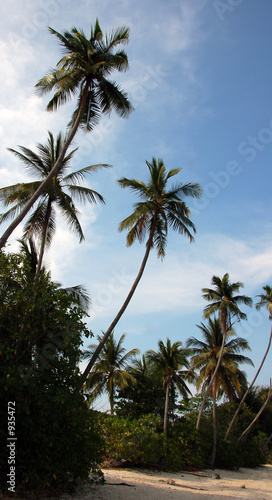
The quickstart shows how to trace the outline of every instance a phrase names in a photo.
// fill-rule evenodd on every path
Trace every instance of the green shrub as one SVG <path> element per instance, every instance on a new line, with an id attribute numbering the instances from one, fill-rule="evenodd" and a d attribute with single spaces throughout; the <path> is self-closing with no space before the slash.
<path id="1" fill-rule="evenodd" d="M 83 335 L 90 335 L 83 320 L 84 312 L 74 303 L 72 298 L 56 287 L 45 273 L 41 275 L 37 286 L 33 289 L 33 274 L 27 264 L 19 256 L 0 253 L 0 402 L 1 409 L 0 420 L 0 448 L 4 451 L 0 460 L 0 484 L 3 491 L 13 493 L 12 485 L 7 483 L 8 475 L 10 471 L 10 449 L 7 445 L 8 431 L 8 402 L 15 402 L 15 421 L 16 485 L 16 493 L 23 491 L 40 492 L 49 488 L 59 492 L 79 480 L 86 479 L 90 472 L 99 472 L 101 441 L 95 421 L 85 402 L 84 398 L 78 388 L 80 379 L 78 364 Z"/>

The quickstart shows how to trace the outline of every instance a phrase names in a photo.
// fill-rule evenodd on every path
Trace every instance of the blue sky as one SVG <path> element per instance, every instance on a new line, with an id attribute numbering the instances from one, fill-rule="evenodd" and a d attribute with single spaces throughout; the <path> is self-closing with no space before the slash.
<path id="1" fill-rule="evenodd" d="M 271 56 L 272 48 L 271 25 L 272 5 L 270 0 L 227 0 L 133 1 L 63 0 L 12 0 L 0 4 L 1 95 L 0 106 L 0 164 L 1 186 L 29 179 L 22 165 L 5 148 L 21 145 L 35 149 L 36 142 L 46 142 L 48 129 L 55 133 L 65 128 L 73 108 L 72 103 L 52 114 L 45 111 L 47 100 L 35 94 L 34 85 L 61 58 L 61 50 L 55 38 L 46 30 L 48 25 L 61 32 L 74 26 L 82 28 L 87 36 L 97 17 L 104 33 L 122 25 L 130 26 L 131 34 L 127 50 L 130 66 L 128 72 L 113 76 L 128 94 L 135 110 L 128 119 L 123 120 L 113 114 L 103 119 L 92 134 L 78 133 L 73 145 L 80 147 L 72 168 L 77 169 L 93 163 L 109 163 L 113 167 L 94 174 L 89 180 L 89 185 L 105 197 L 107 205 L 83 207 L 81 220 L 86 240 L 81 245 L 60 220 L 55 238 L 46 258 L 53 278 L 67 286 L 82 283 L 89 289 L 93 303 L 88 324 L 96 335 L 106 329 L 121 305 L 138 270 L 145 248 L 137 243 L 127 249 L 124 233 L 118 233 L 118 223 L 130 213 L 135 199 L 129 191 L 121 190 L 116 181 L 123 176 L 145 180 L 147 175 L 146 160 L 151 161 L 153 156 L 163 158 L 167 168 L 181 167 L 180 181 L 199 182 L 205 191 L 201 200 L 188 202 L 197 231 L 194 244 L 176 234 L 169 234 L 166 259 L 162 262 L 153 254 L 150 258 L 145 274 L 130 305 L 115 331 L 117 337 L 126 332 L 126 348 L 138 347 L 143 354 L 149 348 L 156 349 L 158 340 L 168 338 L 185 342 L 188 337 L 199 335 L 198 327 L 206 304 L 202 298 L 201 287 L 208 287 L 212 276 L 229 273 L 231 281 L 242 281 L 246 287 L 241 291 L 254 299 L 272 279 L 271 159 L 272 155 Z M 247 339 L 252 349 L 251 356 L 257 367 L 268 342 L 270 326 L 266 311 L 257 313 L 255 309 L 243 308 L 249 318 L 236 331 Z M 271 353 L 259 378 L 258 384 L 269 384 Z M 9 240 L 9 250 L 16 250 L 16 239 L 22 234 L 19 228 Z M 256 371 L 248 367 L 249 380 Z"/>

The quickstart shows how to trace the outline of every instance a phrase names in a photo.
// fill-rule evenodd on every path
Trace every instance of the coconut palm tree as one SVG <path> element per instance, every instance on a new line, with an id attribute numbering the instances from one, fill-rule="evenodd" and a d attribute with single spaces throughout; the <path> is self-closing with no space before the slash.
<path id="1" fill-rule="evenodd" d="M 155 247 L 157 251 L 158 257 L 164 258 L 167 240 L 168 226 L 169 226 L 180 234 L 188 237 L 190 242 L 194 241 L 193 233 L 195 233 L 195 227 L 190 218 L 190 211 L 183 198 L 189 196 L 197 198 L 201 196 L 201 187 L 196 183 L 177 183 L 168 189 L 168 180 L 180 172 L 181 168 L 175 168 L 167 171 L 162 159 L 153 158 L 151 162 L 146 162 L 149 172 L 149 178 L 147 184 L 139 180 L 123 178 L 118 181 L 119 185 L 123 188 L 129 188 L 139 196 L 141 201 L 134 205 L 135 209 L 132 214 L 122 221 L 119 226 L 119 230 L 128 230 L 127 239 L 127 246 L 131 246 L 137 239 L 140 243 L 145 240 L 145 236 L 148 235 L 145 253 L 139 271 L 124 303 L 106 332 L 97 349 L 94 353 L 83 374 L 82 378 L 83 382 L 86 378 L 98 355 L 104 344 L 126 309 L 132 297 L 143 274 L 151 249 Z"/>
<path id="2" fill-rule="evenodd" d="M 229 274 L 226 272 L 221 280 L 218 276 L 212 276 L 211 283 L 215 288 L 203 288 L 202 290 L 204 299 L 210 302 L 204 309 L 204 318 L 208 318 L 217 312 L 219 313 L 219 319 L 223 333 L 221 350 L 218 358 L 216 370 L 215 370 L 205 393 L 199 413 L 196 428 L 199 428 L 201 417 L 205 403 L 214 379 L 220 366 L 222 358 L 227 332 L 232 326 L 231 320 L 233 317 L 237 320 L 246 319 L 246 314 L 241 311 L 238 305 L 241 304 L 252 306 L 252 300 L 250 297 L 243 295 L 235 295 L 244 285 L 240 282 L 231 283 L 229 279 Z"/>
<path id="3" fill-rule="evenodd" d="M 38 185 L 17 216 L 4 233 L 0 239 L 0 249 L 4 246 L 9 236 L 26 215 L 36 201 L 49 186 L 52 179 L 56 176 L 68 149 L 79 127 L 88 130 L 92 130 L 102 114 L 110 114 L 111 110 L 115 110 L 120 117 L 127 117 L 133 108 L 126 95 L 115 82 L 108 79 L 109 75 L 115 70 L 122 72 L 127 70 L 128 66 L 127 55 L 124 50 L 117 50 L 118 45 L 128 43 L 129 29 L 125 27 L 121 27 L 104 36 L 97 19 L 95 25 L 91 29 L 90 38 L 86 37 L 83 31 L 74 27 L 71 32 L 67 31 L 62 34 L 49 27 L 49 31 L 57 37 L 64 51 L 64 55 L 57 64 L 57 69 L 52 70 L 35 85 L 40 95 L 53 91 L 55 92 L 47 107 L 48 111 L 57 109 L 60 105 L 64 104 L 74 96 L 77 96 L 77 104 L 69 125 L 69 132 L 55 161 L 54 165 L 43 182 Z"/>
<path id="4" fill-rule="evenodd" d="M 88 174 L 93 173 L 99 168 L 109 166 L 100 164 L 85 167 L 75 172 L 68 172 L 72 158 L 77 149 L 74 149 L 64 157 L 57 172 L 41 195 L 33 212 L 24 226 L 24 238 L 28 239 L 31 237 L 36 236 L 40 242 L 39 260 L 36 269 L 37 276 L 41 269 L 45 246 L 50 244 L 56 228 L 55 218 L 56 214 L 54 206 L 58 207 L 70 227 L 78 235 L 80 242 L 85 238 L 78 217 L 79 213 L 72 200 L 77 199 L 84 203 L 88 202 L 95 203 L 99 201 L 104 203 L 103 197 L 97 192 L 92 189 L 79 185 L 80 181 L 84 180 Z M 20 147 L 21 152 L 11 149 L 9 150 L 23 162 L 30 173 L 36 176 L 37 180 L 27 183 L 21 183 L 6 187 L 0 189 L 0 200 L 7 206 L 14 205 L 0 217 L 0 223 L 12 218 L 20 209 L 26 205 L 33 194 L 52 170 L 66 140 L 62 133 L 58 134 L 56 140 L 51 132 L 48 132 L 48 141 L 44 144 L 37 144 L 37 153 L 25 147 Z"/>
<path id="5" fill-rule="evenodd" d="M 194 337 L 189 338 L 186 345 L 190 350 L 192 356 L 190 362 L 191 367 L 187 376 L 194 374 L 197 390 L 207 390 L 208 387 L 213 401 L 213 447 L 210 466 L 214 465 L 216 450 L 216 399 L 225 393 L 231 402 L 235 394 L 239 394 L 246 385 L 246 375 L 239 369 L 239 365 L 243 363 L 253 364 L 251 359 L 240 354 L 241 351 L 250 350 L 248 343 L 245 339 L 239 337 L 231 339 L 229 338 L 235 333 L 229 328 L 226 333 L 226 342 L 222 351 L 223 334 L 221 321 L 217 318 L 208 318 L 208 325 L 203 324 L 197 325 L 204 337 L 204 341 L 200 341 Z M 218 368 L 218 359 L 221 355 L 221 362 Z"/>
<path id="6" fill-rule="evenodd" d="M 227 440 L 235 420 L 247 396 L 254 384 L 262 368 L 266 358 L 270 349 L 272 338 L 272 327 L 271 327 L 268 345 L 260 365 L 252 381 L 240 402 L 238 407 L 231 421 L 226 434 L 224 440 Z M 256 296 L 260 298 L 260 300 L 256 305 L 256 309 L 259 310 L 264 306 L 268 309 L 269 315 L 269 319 L 272 320 L 272 289 L 269 285 L 265 285 L 263 289 L 265 293 Z"/>
<path id="7" fill-rule="evenodd" d="M 131 374 L 128 369 L 128 362 L 139 353 L 139 350 L 135 348 L 127 352 L 122 345 L 125 338 L 125 333 L 121 336 L 118 342 L 114 339 L 114 332 L 112 332 L 104 346 L 97 361 L 89 375 L 86 381 L 84 388 L 91 395 L 90 400 L 93 402 L 97 396 L 101 395 L 104 391 L 108 392 L 111 414 L 114 410 L 114 399 L 116 388 L 125 388 L 128 384 L 132 384 L 136 382 L 135 378 Z M 88 350 L 84 351 L 82 358 L 87 360 L 91 355 L 98 345 L 90 345 Z M 98 335 L 98 341 L 101 342 L 101 337 Z"/>
<path id="8" fill-rule="evenodd" d="M 165 345 L 162 340 L 159 340 L 158 345 L 158 352 L 151 350 L 147 351 L 146 356 L 148 360 L 152 363 L 154 371 L 161 374 L 163 384 L 166 389 L 165 401 L 164 424 L 164 432 L 167 437 L 168 421 L 169 395 L 172 387 L 176 387 L 180 393 L 186 399 L 191 393 L 185 381 L 185 377 L 188 371 L 183 369 L 189 369 L 189 363 L 187 358 L 188 354 L 188 350 L 183 348 L 182 342 L 177 341 L 172 344 L 170 339 L 168 337 Z"/>

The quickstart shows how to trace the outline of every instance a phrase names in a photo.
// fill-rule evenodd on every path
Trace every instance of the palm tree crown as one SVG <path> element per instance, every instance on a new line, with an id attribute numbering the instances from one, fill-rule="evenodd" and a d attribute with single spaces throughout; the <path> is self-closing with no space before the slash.
<path id="1" fill-rule="evenodd" d="M 235 316 L 238 320 L 242 319 L 246 319 L 246 314 L 239 309 L 239 304 L 244 304 L 252 307 L 252 300 L 250 297 L 243 295 L 235 295 L 235 293 L 239 291 L 240 288 L 244 287 L 243 283 L 238 281 L 238 282 L 231 283 L 229 279 L 229 274 L 226 272 L 221 280 L 218 276 L 212 276 L 211 283 L 215 288 L 203 288 L 202 290 L 204 299 L 211 302 L 211 303 L 206 306 L 204 310 L 204 318 L 207 318 L 217 312 L 219 312 L 219 317 L 221 321 L 222 327 L 227 329 L 231 328 L 231 317 Z"/>
<path id="2" fill-rule="evenodd" d="M 121 27 L 104 36 L 97 19 L 95 25 L 91 29 L 90 38 L 86 37 L 83 31 L 74 27 L 71 32 L 67 31 L 62 34 L 49 27 L 49 31 L 57 37 L 64 50 L 64 55 L 57 64 L 57 69 L 51 71 L 35 85 L 40 95 L 55 90 L 55 94 L 48 104 L 47 109 L 52 110 L 57 109 L 60 105 L 65 103 L 74 95 L 78 95 L 78 104 L 73 114 L 71 124 L 74 124 L 76 118 L 80 115 L 79 123 L 81 127 L 91 130 L 98 123 L 101 113 L 109 114 L 112 108 L 122 117 L 127 116 L 133 109 L 126 95 L 114 81 L 109 81 L 108 76 L 115 70 L 122 72 L 127 70 L 128 66 L 127 54 L 122 50 L 115 50 L 118 45 L 127 43 L 129 38 L 129 28 Z"/>
<path id="3" fill-rule="evenodd" d="M 197 371 L 196 380 L 196 386 L 197 390 L 202 390 L 207 387 L 216 368 L 222 344 L 223 334 L 219 318 L 208 318 L 208 325 L 203 324 L 197 325 L 205 339 L 201 341 L 192 336 L 186 343 L 192 355 L 190 362 L 191 367 L 189 373 Z M 253 365 L 252 360 L 249 358 L 240 354 L 241 351 L 250 350 L 248 343 L 245 339 L 239 337 L 231 338 L 234 334 L 233 330 L 228 330 L 227 335 L 227 341 L 224 346 L 222 360 L 216 376 L 213 388 L 217 396 L 221 395 L 222 391 L 227 395 L 229 400 L 232 400 L 235 394 L 239 394 L 246 384 L 246 378 L 243 372 L 239 371 L 239 365 L 246 363 Z"/>
<path id="4" fill-rule="evenodd" d="M 158 255 L 163 258 L 165 255 L 166 239 L 169 226 L 181 234 L 185 234 L 189 238 L 190 242 L 195 241 L 191 232 L 195 233 L 195 227 L 193 223 L 190 219 L 190 211 L 183 199 L 184 196 L 191 196 L 197 198 L 201 196 L 201 187 L 196 183 L 177 183 L 168 190 L 167 187 L 168 180 L 179 173 L 181 169 L 177 168 L 167 171 L 162 159 L 157 159 L 153 157 L 152 162 L 145 161 L 149 170 L 149 178 L 148 183 L 133 179 L 122 178 L 118 182 L 122 188 L 128 187 L 138 195 L 142 201 L 136 203 L 134 212 L 120 223 L 119 230 L 128 229 L 127 244 L 129 247 L 137 238 L 141 243 L 144 239 L 147 232 L 151 237 L 146 244 L 151 248 L 155 245 Z"/>
<path id="5" fill-rule="evenodd" d="M 91 393 L 91 402 L 99 395 L 105 391 L 108 393 L 110 403 L 111 413 L 113 413 L 114 407 L 114 399 L 116 388 L 125 388 L 129 383 L 133 384 L 137 381 L 135 379 L 128 369 L 128 362 L 139 353 L 139 350 L 135 348 L 127 352 L 122 345 L 125 338 L 125 333 L 121 336 L 118 342 L 114 339 L 114 332 L 112 332 L 104 346 L 97 361 L 87 379 L 84 388 Z M 88 349 L 83 354 L 83 359 L 87 359 L 91 357 L 98 345 L 90 345 Z M 98 341 L 101 342 L 101 337 L 98 335 Z"/>
<path id="6" fill-rule="evenodd" d="M 171 387 L 175 386 L 183 397 L 187 397 L 191 393 L 185 381 L 185 376 L 188 371 L 181 368 L 189 369 L 189 363 L 187 358 L 188 354 L 188 350 L 184 349 L 181 342 L 177 341 L 172 344 L 170 339 L 168 337 L 165 345 L 161 339 L 158 343 L 158 352 L 151 350 L 147 351 L 147 360 L 152 364 L 153 368 L 156 372 L 161 374 L 163 384 L 166 388 L 165 410 L 164 421 L 164 431 L 167 436 L 168 403 L 169 405 L 169 394 Z"/>
<path id="7" fill-rule="evenodd" d="M 271 287 L 268 285 L 267 285 L 263 287 L 263 289 L 265 293 L 257 295 L 260 299 L 258 303 L 256 305 L 256 309 L 259 310 L 260 310 L 262 306 L 266 306 L 269 312 L 269 318 L 272 319 L 272 287 Z"/>
<path id="8" fill-rule="evenodd" d="M 54 206 L 57 205 L 69 226 L 79 237 L 81 242 L 84 238 L 83 230 L 78 218 L 79 213 L 74 204 L 74 199 L 84 202 L 88 202 L 95 203 L 99 201 L 104 203 L 103 197 L 97 192 L 87 187 L 79 185 L 80 181 L 85 180 L 86 175 L 94 172 L 99 168 L 109 166 L 100 164 L 85 167 L 75 172 L 68 173 L 71 161 L 76 149 L 74 149 L 64 157 L 60 165 L 57 175 L 52 178 L 50 183 L 46 189 L 41 195 L 33 212 L 24 226 L 24 239 L 34 235 L 40 240 L 41 244 L 40 256 L 42 257 L 45 245 L 51 243 L 56 227 Z M 0 223 L 5 221 L 6 219 L 14 217 L 19 210 L 24 207 L 51 170 L 63 146 L 65 139 L 62 133 L 58 134 L 55 141 L 53 134 L 49 131 L 47 144 L 37 144 L 38 154 L 29 149 L 21 146 L 21 152 L 12 149 L 8 149 L 24 163 L 29 172 L 35 175 L 38 179 L 32 182 L 17 184 L 0 189 L 0 199 L 6 206 L 13 205 L 10 209 L 1 216 Z"/>

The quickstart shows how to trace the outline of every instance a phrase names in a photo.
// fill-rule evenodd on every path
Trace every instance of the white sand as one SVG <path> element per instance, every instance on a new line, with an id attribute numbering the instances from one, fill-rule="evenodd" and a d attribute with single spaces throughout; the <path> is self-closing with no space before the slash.
<path id="1" fill-rule="evenodd" d="M 272 499 L 272 465 L 267 465 L 256 469 L 241 469 L 237 471 L 215 470 L 204 470 L 199 472 L 203 477 L 186 473 L 171 473 L 124 469 L 107 469 L 103 470 L 105 476 L 106 484 L 102 486 L 98 486 L 76 497 L 81 500 L 85 499 L 104 500 L 126 500 L 130 499 L 141 500 L 213 500 L 218 498 L 235 500 L 236 499 L 261 499 L 263 500 Z M 221 478 L 216 478 L 217 473 Z"/>

